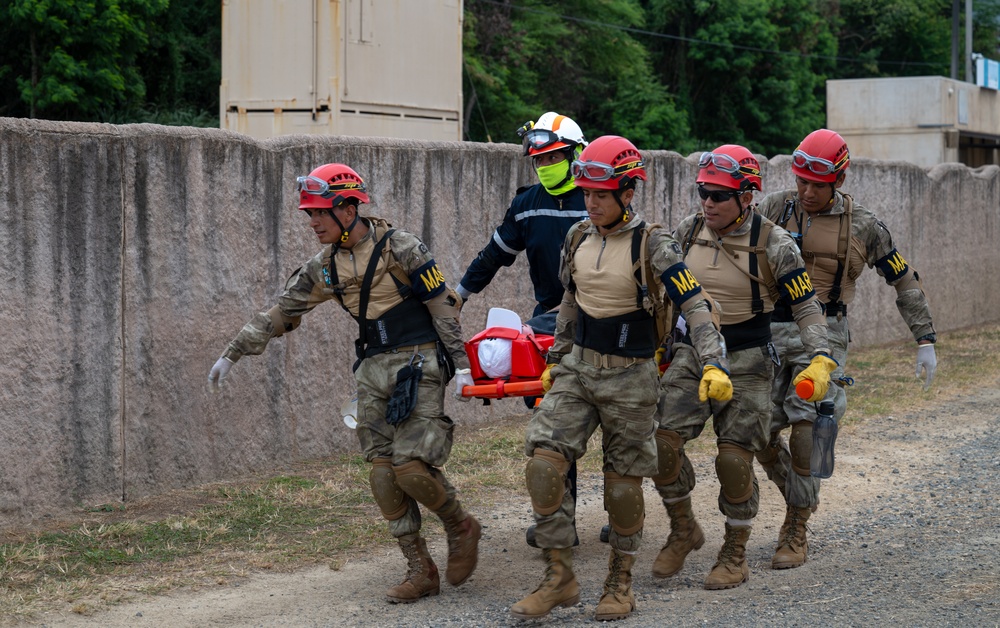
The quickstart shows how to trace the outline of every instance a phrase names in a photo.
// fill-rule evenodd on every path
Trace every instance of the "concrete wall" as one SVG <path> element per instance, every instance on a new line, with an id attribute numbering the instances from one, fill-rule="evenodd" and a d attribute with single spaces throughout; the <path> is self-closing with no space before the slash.
<path id="1" fill-rule="evenodd" d="M 501 220 L 515 187 L 533 180 L 518 146 L 296 135 L 259 142 L 228 131 L 134 125 L 73 124 L 0 118 L 0 265 L 0 326 L 7 331 L 0 348 L 0 522 L 27 521 L 68 506 L 123 500 L 357 448 L 355 435 L 341 423 L 338 410 L 352 390 L 354 322 L 331 303 L 307 316 L 299 330 L 273 342 L 265 354 L 238 362 L 222 394 L 210 395 L 204 387 L 208 369 L 244 322 L 273 303 L 289 274 L 319 249 L 303 215 L 295 209 L 294 178 L 327 161 L 348 162 L 367 179 L 373 203 L 364 210 L 422 235 L 450 281 L 455 282 Z M 887 223 L 905 257 L 921 271 L 940 332 L 1000 319 L 996 282 L 1000 169 L 942 165 L 928 171 L 906 163 L 853 162 L 846 188 Z M 659 150 L 648 154 L 651 176 L 634 203 L 643 217 L 670 226 L 695 209 L 693 159 Z M 894 308 L 894 293 L 870 271 L 863 279 L 851 317 L 855 345 L 903 339 L 908 333 Z M 463 315 L 467 336 L 482 328 L 489 305 L 501 305 L 523 313 L 531 311 L 531 289 L 523 259 L 467 305 Z M 448 400 L 448 411 L 460 424 L 523 410 L 519 399 L 502 400 L 490 408 Z M 787 156 L 764 163 L 767 190 L 791 186 Z"/>

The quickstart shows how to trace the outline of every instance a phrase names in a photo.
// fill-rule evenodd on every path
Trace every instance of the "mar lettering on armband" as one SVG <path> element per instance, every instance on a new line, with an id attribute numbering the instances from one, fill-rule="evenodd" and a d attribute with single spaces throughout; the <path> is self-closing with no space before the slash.
<path id="1" fill-rule="evenodd" d="M 808 274 L 803 267 L 783 276 L 779 281 L 779 292 L 793 305 L 801 303 L 816 295 L 814 289 Z"/>
<path id="2" fill-rule="evenodd" d="M 895 248 L 884 257 L 876 261 L 875 265 L 883 274 L 886 281 L 890 283 L 904 276 L 909 268 L 907 262 L 898 252 Z"/>
<path id="3" fill-rule="evenodd" d="M 679 306 L 689 299 L 702 291 L 702 287 L 684 262 L 679 262 L 666 270 L 661 276 L 661 280 L 666 289 L 668 297 L 677 305 Z"/>
<path id="4" fill-rule="evenodd" d="M 446 288 L 445 278 L 434 260 L 430 260 L 415 271 L 409 275 L 413 292 L 421 302 L 425 302 L 441 294 Z"/>

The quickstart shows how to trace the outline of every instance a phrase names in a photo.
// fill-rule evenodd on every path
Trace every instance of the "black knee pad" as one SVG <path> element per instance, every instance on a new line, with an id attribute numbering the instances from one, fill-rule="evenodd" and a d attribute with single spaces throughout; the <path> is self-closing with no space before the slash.
<path id="1" fill-rule="evenodd" d="M 721 443 L 719 447 L 719 451 L 715 463 L 717 475 L 719 479 L 724 497 L 729 503 L 736 504 L 744 503 L 752 497 L 754 485 L 753 454 L 749 451 L 731 443 Z"/>
<path id="2" fill-rule="evenodd" d="M 375 458 L 372 462 L 372 468 L 369 475 L 370 489 L 377 504 L 386 520 L 392 521 L 400 518 L 407 512 L 407 495 L 397 483 L 395 472 L 392 466 L 390 458 Z"/>
<path id="3" fill-rule="evenodd" d="M 550 515 L 557 511 L 561 505 L 565 489 L 565 477 L 570 463 L 561 453 L 536 447 L 526 466 L 526 482 L 533 509 L 541 515 Z"/>
<path id="4" fill-rule="evenodd" d="M 659 486 L 669 485 L 676 481 L 682 470 L 682 449 L 684 442 L 681 436 L 676 431 L 658 429 L 655 435 L 658 457 L 658 473 L 652 478 L 654 485 Z"/>
<path id="5" fill-rule="evenodd" d="M 642 477 L 622 476 L 613 472 L 605 472 L 604 503 L 605 509 L 608 513 L 610 522 L 615 531 L 622 536 L 629 536 L 635 534 L 643 528 L 644 520 L 644 498 L 641 485 Z"/>
<path id="6" fill-rule="evenodd" d="M 402 490 L 408 495 L 434 512 L 438 511 L 447 501 L 447 492 L 444 486 L 435 476 L 431 474 L 426 464 L 419 460 L 413 460 L 402 465 L 394 466 L 396 480 Z"/>

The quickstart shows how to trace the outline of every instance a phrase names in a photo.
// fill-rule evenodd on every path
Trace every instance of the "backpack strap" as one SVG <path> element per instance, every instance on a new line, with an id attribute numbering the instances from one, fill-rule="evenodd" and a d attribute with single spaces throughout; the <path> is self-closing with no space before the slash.
<path id="1" fill-rule="evenodd" d="M 395 229 L 389 229 L 375 245 L 367 266 L 360 290 L 360 302 L 357 320 L 359 324 L 359 336 L 356 347 L 359 361 L 364 358 L 364 352 L 367 347 L 367 321 L 366 317 L 370 294 L 370 290 L 381 253 L 387 241 Z"/>
<path id="2" fill-rule="evenodd" d="M 774 225 L 757 213 L 753 213 L 751 221 L 750 244 L 746 245 L 733 244 L 722 241 L 718 242 L 718 246 L 726 253 L 725 257 L 752 280 L 751 287 L 751 296 L 752 300 L 751 309 L 753 313 L 763 313 L 763 302 L 760 297 L 759 284 L 763 284 L 767 289 L 773 302 L 777 303 L 780 297 L 770 264 L 767 258 L 766 244 Z M 749 271 L 745 270 L 734 261 L 738 250 L 752 254 L 748 261 Z"/>
<path id="3" fill-rule="evenodd" d="M 569 269 L 570 284 L 568 290 L 575 295 L 576 289 L 575 283 L 572 278 L 575 270 L 574 261 L 576 252 L 584 240 L 587 236 L 587 230 L 591 224 L 589 221 L 580 221 L 571 227 L 571 237 L 566 256 L 566 263 Z"/>
<path id="4" fill-rule="evenodd" d="M 853 201 L 851 195 L 843 194 L 844 210 L 840 218 L 840 229 L 838 237 L 837 268 L 829 296 L 829 304 L 838 305 L 841 295 L 843 278 L 849 265 L 849 257 L 848 252 L 850 240 L 852 223 Z"/>

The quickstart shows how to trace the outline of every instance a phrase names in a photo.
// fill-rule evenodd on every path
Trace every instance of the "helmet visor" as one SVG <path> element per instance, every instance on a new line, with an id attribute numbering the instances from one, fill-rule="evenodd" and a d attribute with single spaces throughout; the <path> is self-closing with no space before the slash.
<path id="1" fill-rule="evenodd" d="M 720 171 L 735 175 L 739 173 L 739 163 L 733 158 L 727 154 L 721 153 L 703 152 L 699 159 L 699 168 L 707 168 L 710 164 L 715 166 Z"/>
<path id="2" fill-rule="evenodd" d="M 832 174 L 836 172 L 838 168 L 834 163 L 826 159 L 811 156 L 801 150 L 795 150 L 792 157 L 794 166 L 801 169 L 805 169 L 815 174 L 823 176 Z"/>
<path id="3" fill-rule="evenodd" d="M 524 133 L 522 139 L 524 154 L 528 155 L 530 150 L 540 150 L 548 147 L 558 142 L 563 142 L 562 138 L 552 131 L 543 129 L 531 129 Z"/>

